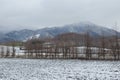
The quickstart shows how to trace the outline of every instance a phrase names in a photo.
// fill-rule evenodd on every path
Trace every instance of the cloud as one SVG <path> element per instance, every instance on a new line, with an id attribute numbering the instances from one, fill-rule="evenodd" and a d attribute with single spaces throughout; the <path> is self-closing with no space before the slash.
<path id="1" fill-rule="evenodd" d="M 37 29 L 37 28 L 61 25 L 83 21 L 90 21 L 100 25 L 111 27 L 113 27 L 114 23 L 117 21 L 119 26 L 120 22 L 118 22 L 120 19 L 120 4 L 119 6 L 120 0 L 0 0 L 0 25 L 5 26 L 3 30 L 7 29 L 6 28 L 6 26 L 8 30 L 19 29 L 28 28 L 33 29 Z M 21 27 L 18 26 L 23 26 Z"/>

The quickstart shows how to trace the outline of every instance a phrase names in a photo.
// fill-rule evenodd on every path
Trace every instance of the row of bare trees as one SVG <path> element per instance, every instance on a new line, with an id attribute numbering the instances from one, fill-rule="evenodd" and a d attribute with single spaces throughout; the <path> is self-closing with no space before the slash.
<path id="1" fill-rule="evenodd" d="M 16 51 L 14 46 L 11 47 L 7 46 L 0 46 L 0 57 L 3 58 L 12 58 L 16 57 Z"/>
<path id="2" fill-rule="evenodd" d="M 101 59 L 109 59 L 120 60 L 120 41 L 119 36 L 117 31 L 116 30 L 115 35 L 107 37 L 105 35 L 103 31 L 101 31 L 101 35 L 96 37 L 91 36 L 89 29 L 86 33 L 82 34 L 72 33 L 66 33 L 55 36 L 57 37 L 52 38 L 48 37 L 49 38 L 38 38 L 29 40 L 22 45 L 24 51 L 24 55 L 23 55 L 19 57 L 30 58 L 51 58 L 51 59 L 55 58 L 60 59 L 58 58 L 65 59 Z M 13 47 L 5 46 L 1 46 L 0 49 L 0 57 L 17 57 L 15 47 L 16 42 L 11 42 L 9 45 Z M 79 48 L 79 47 L 83 47 L 84 48 Z"/>
<path id="3" fill-rule="evenodd" d="M 119 36 L 117 34 L 113 36 L 106 37 L 102 31 L 101 33 L 102 35 L 96 38 L 91 36 L 88 30 L 85 34 L 68 33 L 62 34 L 59 35 L 54 38 L 38 39 L 32 39 L 26 42 L 25 47 L 25 56 L 29 58 L 64 58 L 66 59 L 71 58 L 76 59 L 80 58 L 89 59 L 112 59 L 119 60 L 120 58 L 119 59 L 120 53 L 120 48 L 119 50 L 120 45 Z M 81 52 L 78 51 L 78 47 L 84 47 L 84 55 L 86 56 L 82 57 L 80 56 Z M 93 49 L 96 48 L 95 50 L 96 50 L 94 53 Z M 94 58 L 93 55 L 94 55 L 96 54 L 96 55 Z"/>
<path id="4" fill-rule="evenodd" d="M 78 46 L 79 42 L 77 42 L 81 39 L 79 39 L 81 35 L 80 34 L 70 33 L 65 33 L 67 34 L 62 34 L 55 37 L 55 38 L 39 39 L 33 39 L 26 42 L 25 47 L 25 57 L 34 58 L 66 58 L 64 59 L 71 58 L 76 58 L 77 56 L 77 48 L 74 48 Z"/>

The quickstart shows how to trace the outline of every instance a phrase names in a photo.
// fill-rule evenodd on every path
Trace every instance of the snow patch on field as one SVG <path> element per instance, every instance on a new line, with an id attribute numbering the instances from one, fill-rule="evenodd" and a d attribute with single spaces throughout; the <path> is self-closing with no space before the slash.
<path id="1" fill-rule="evenodd" d="M 92 61 L 76 60 L 55 60 L 33 59 L 0 59 L 0 79 L 3 80 L 119 80 L 120 78 L 120 61 L 98 61 L 90 60 Z"/>

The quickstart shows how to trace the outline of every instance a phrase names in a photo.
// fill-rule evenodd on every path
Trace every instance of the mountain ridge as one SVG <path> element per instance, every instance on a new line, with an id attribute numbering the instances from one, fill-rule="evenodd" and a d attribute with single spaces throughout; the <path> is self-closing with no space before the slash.
<path id="1" fill-rule="evenodd" d="M 49 37 L 54 37 L 60 34 L 65 33 L 73 32 L 76 33 L 84 33 L 88 31 L 89 32 L 91 36 L 100 36 L 103 32 L 105 36 L 110 36 L 115 35 L 115 33 L 116 31 L 112 29 L 111 29 L 101 26 L 95 24 L 90 22 L 79 22 L 81 23 L 70 24 L 59 27 L 45 28 L 34 30 L 25 29 L 16 31 L 12 31 L 8 33 L 4 34 L 5 38 L 7 38 L 11 40 L 22 41 L 26 40 L 33 37 L 33 38 L 36 37 L 42 37 L 40 38 Z M 120 32 L 118 32 L 119 34 L 120 36 Z M 1 42 L 1 37 L 0 40 Z M 3 37 L 2 39 L 4 39 Z"/>

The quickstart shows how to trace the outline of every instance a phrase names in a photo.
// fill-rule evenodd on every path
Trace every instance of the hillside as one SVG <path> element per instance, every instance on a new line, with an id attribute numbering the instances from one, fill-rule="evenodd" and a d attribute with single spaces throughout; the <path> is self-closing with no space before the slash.
<path id="1" fill-rule="evenodd" d="M 74 32 L 75 33 L 84 33 L 88 31 L 89 32 L 91 36 L 96 37 L 97 37 L 103 34 L 103 32 L 105 36 L 110 36 L 115 35 L 115 31 L 111 29 L 104 27 L 88 22 L 82 22 L 74 24 L 69 24 L 64 26 L 56 27 L 48 28 L 44 28 L 36 30 L 31 30 L 25 29 L 18 31 L 20 30 L 16 31 L 12 31 L 3 35 L 4 34 L 0 35 L 0 38 L 1 36 L 0 41 L 7 41 L 12 40 L 23 41 L 34 37 L 34 38 L 38 37 L 36 38 L 42 37 L 40 38 L 49 37 L 55 37 L 57 35 L 64 33 Z M 119 34 L 120 36 L 120 33 Z"/>

